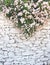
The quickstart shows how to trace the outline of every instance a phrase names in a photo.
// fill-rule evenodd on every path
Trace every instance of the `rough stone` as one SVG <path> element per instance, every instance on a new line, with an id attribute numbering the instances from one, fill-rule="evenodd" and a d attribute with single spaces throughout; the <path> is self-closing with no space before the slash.
<path id="1" fill-rule="evenodd" d="M 0 65 L 3 65 L 1 62 Z"/>

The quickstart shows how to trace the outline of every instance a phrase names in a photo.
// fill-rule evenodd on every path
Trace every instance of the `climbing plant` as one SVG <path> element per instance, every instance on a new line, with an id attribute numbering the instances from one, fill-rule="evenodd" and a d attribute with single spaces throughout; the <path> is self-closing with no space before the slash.
<path id="1" fill-rule="evenodd" d="M 13 21 L 16 25 L 16 26 L 22 30 L 24 34 L 28 34 L 26 35 L 31 36 L 33 32 L 37 31 L 36 30 L 36 27 L 42 25 L 44 25 L 42 24 L 45 23 L 40 20 L 36 18 L 40 16 L 41 18 L 41 15 L 38 15 L 37 17 L 36 12 L 40 12 L 43 11 L 42 5 L 43 7 L 42 2 L 43 4 L 43 0 L 41 0 L 39 3 L 39 0 L 16 0 L 18 1 L 12 0 L 5 0 L 1 1 L 0 1 L 1 2 L 3 3 L 1 4 L 0 2 L 0 10 L 1 10 L 5 7 L 7 12 L 5 12 L 7 17 Z M 38 1 L 38 5 L 36 4 Z M 35 6 L 34 7 L 34 5 L 35 5 Z M 39 9 L 39 10 L 38 11 L 38 9 Z"/>

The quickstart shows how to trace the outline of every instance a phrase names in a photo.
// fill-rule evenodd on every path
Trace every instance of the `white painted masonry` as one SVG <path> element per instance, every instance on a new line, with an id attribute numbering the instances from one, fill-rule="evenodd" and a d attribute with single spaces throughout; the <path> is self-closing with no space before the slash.
<path id="1" fill-rule="evenodd" d="M 48 64 L 46 63 L 50 64 L 50 23 L 49 21 L 47 26 L 43 26 L 45 27 L 41 30 L 37 31 L 33 37 L 28 40 L 24 40 L 25 38 L 21 35 L 23 34 L 19 32 L 21 31 L 17 29 L 14 25 L 14 23 L 8 20 L 4 17 L 3 13 L 0 13 L 0 65 L 43 65 L 44 62 L 46 65 Z"/>

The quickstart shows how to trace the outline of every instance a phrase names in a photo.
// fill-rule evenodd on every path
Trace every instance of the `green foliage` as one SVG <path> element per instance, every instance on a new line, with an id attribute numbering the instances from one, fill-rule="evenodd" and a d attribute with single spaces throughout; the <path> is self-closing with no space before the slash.
<path id="1" fill-rule="evenodd" d="M 5 15 L 8 17 L 9 17 L 9 20 L 12 15 L 12 13 L 10 12 Z"/>
<path id="2" fill-rule="evenodd" d="M 18 28 L 21 28 L 22 24 L 20 20 L 18 18 Z"/>
<path id="3" fill-rule="evenodd" d="M 45 1 L 50 1 L 50 0 L 42 0 Z"/>
<path id="4" fill-rule="evenodd" d="M 2 7 L 0 5 L 0 11 L 2 11 Z"/>
<path id="5" fill-rule="evenodd" d="M 48 3 L 50 7 L 50 0 Z"/>
<path id="6" fill-rule="evenodd" d="M 1 0 L 0 1 L 0 11 L 2 11 L 2 6 L 3 4 Z"/>
<path id="7" fill-rule="evenodd" d="M 7 7 L 14 3 L 14 0 L 4 0 L 4 3 Z"/>
<path id="8" fill-rule="evenodd" d="M 41 23 L 42 22 L 36 19 L 36 17 L 35 14 L 32 13 L 34 8 L 34 11 L 36 10 L 37 11 L 38 10 L 39 12 L 44 11 L 42 10 L 42 3 L 43 3 L 43 1 L 40 2 L 38 2 L 38 0 L 33 0 L 33 3 L 37 4 L 37 2 L 38 2 L 38 5 L 34 7 L 34 6 L 32 5 L 31 0 L 18 0 L 18 4 L 17 5 L 14 5 L 14 0 L 3 0 L 3 4 L 4 4 L 4 6 L 6 6 L 6 8 L 8 8 L 9 9 L 10 8 L 9 12 L 8 13 L 6 13 L 6 15 L 9 19 L 12 18 L 13 21 L 17 20 L 17 22 L 14 23 L 17 24 L 17 27 L 23 30 L 24 33 L 27 35 L 31 36 L 33 32 L 35 32 L 36 31 L 36 26 L 40 26 L 40 25 L 43 25 L 43 22 Z M 48 1 L 49 4 L 50 6 L 50 0 L 44 0 L 44 1 Z M 0 10 L 2 10 L 2 6 L 0 6 Z M 30 6 L 31 8 L 27 7 Z M 38 10 L 38 7 L 40 10 Z M 40 18 L 40 15 L 38 16 Z M 21 1 L 23 2 L 21 3 Z M 30 1 L 29 3 L 28 1 Z M 30 3 L 31 3 L 31 6 Z M 21 14 L 19 15 L 19 14 Z M 0 4 L 1 4 L 1 3 Z M 28 5 L 29 4 L 29 5 Z M 25 5 L 26 5 L 26 6 Z M 28 6 L 27 6 L 28 5 Z M 35 12 L 36 13 L 36 12 Z"/>
<path id="9" fill-rule="evenodd" d="M 27 22 L 24 22 L 28 25 L 34 22 L 33 21 L 32 19 L 26 19 L 25 21 Z"/>
<path id="10" fill-rule="evenodd" d="M 33 0 L 34 4 L 35 3 L 39 0 Z"/>
<path id="11" fill-rule="evenodd" d="M 29 0 L 23 0 L 24 4 L 25 3 Z"/>

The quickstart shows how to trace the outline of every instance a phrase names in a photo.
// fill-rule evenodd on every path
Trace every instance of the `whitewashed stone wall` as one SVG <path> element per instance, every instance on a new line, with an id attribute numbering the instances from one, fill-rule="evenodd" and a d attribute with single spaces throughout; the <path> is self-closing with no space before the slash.
<path id="1" fill-rule="evenodd" d="M 48 64 L 46 63 L 50 64 L 50 20 L 48 23 L 49 23 L 47 26 L 43 26 L 45 27 L 41 30 L 37 31 L 33 37 L 27 40 L 24 40 L 24 36 L 23 38 L 22 35 L 18 29 L 14 26 L 14 23 L 10 22 L 12 21 L 6 20 L 6 19 L 2 13 L 0 13 L 0 65 L 43 65 L 44 62 L 46 65 Z"/>

